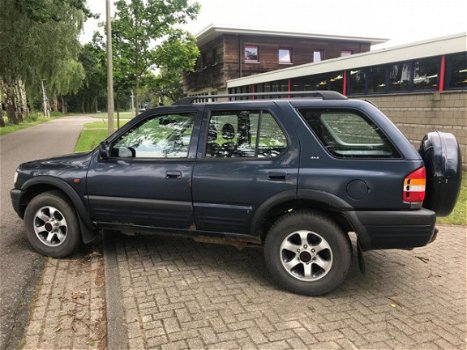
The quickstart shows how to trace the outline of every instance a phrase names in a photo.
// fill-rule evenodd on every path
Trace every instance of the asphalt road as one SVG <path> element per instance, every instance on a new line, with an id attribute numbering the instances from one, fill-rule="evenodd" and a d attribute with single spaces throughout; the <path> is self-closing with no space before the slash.
<path id="1" fill-rule="evenodd" d="M 1 193 L 0 208 L 0 349 L 15 349 L 20 339 L 28 317 L 29 302 L 34 292 L 36 283 L 41 274 L 44 264 L 44 258 L 32 249 L 26 239 L 21 219 L 15 213 L 11 205 L 9 192 L 13 185 L 13 177 L 17 166 L 21 163 L 32 160 L 50 157 L 73 152 L 75 144 L 84 123 L 94 119 L 84 116 L 74 116 L 56 119 L 43 124 L 0 137 L 0 165 L 1 169 L 0 188 Z"/>

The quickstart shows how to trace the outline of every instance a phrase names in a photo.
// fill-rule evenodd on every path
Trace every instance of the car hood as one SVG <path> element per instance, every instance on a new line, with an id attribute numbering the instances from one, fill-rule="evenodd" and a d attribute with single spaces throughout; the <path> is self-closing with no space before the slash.
<path id="1" fill-rule="evenodd" d="M 68 171 L 73 169 L 78 170 L 87 169 L 91 158 L 91 152 L 80 152 L 51 158 L 36 160 L 28 162 L 21 164 L 18 168 L 19 171 L 34 171 L 35 175 L 39 175 L 46 174 L 52 170 L 61 170 Z"/>

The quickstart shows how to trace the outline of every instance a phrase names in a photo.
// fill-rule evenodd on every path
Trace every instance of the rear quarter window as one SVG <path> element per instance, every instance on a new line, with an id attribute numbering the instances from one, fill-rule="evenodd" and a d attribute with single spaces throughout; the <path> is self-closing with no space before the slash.
<path id="1" fill-rule="evenodd" d="M 323 146 L 332 154 L 336 157 L 343 158 L 400 158 L 400 155 L 382 131 L 372 122 L 367 118 L 356 111 L 348 110 L 299 109 L 298 111 L 316 135 Z"/>

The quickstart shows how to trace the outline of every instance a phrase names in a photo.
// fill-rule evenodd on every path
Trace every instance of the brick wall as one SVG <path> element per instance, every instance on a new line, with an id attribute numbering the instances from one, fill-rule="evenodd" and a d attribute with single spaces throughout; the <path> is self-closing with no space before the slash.
<path id="1" fill-rule="evenodd" d="M 391 119 L 412 143 L 418 149 L 421 140 L 426 133 L 432 131 L 441 131 L 451 133 L 455 135 L 460 145 L 463 158 L 463 168 L 467 170 L 467 91 L 462 92 L 458 92 L 428 93 L 420 93 L 385 95 L 377 96 L 373 95 L 364 97 L 370 100 Z"/>

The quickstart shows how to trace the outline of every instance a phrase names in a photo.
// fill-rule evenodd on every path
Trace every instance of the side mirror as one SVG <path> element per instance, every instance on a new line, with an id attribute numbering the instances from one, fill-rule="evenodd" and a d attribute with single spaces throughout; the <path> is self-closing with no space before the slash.
<path id="1" fill-rule="evenodd" d="M 107 142 L 104 141 L 100 143 L 99 148 L 99 153 L 100 157 L 104 159 L 109 157 L 109 146 Z"/>

